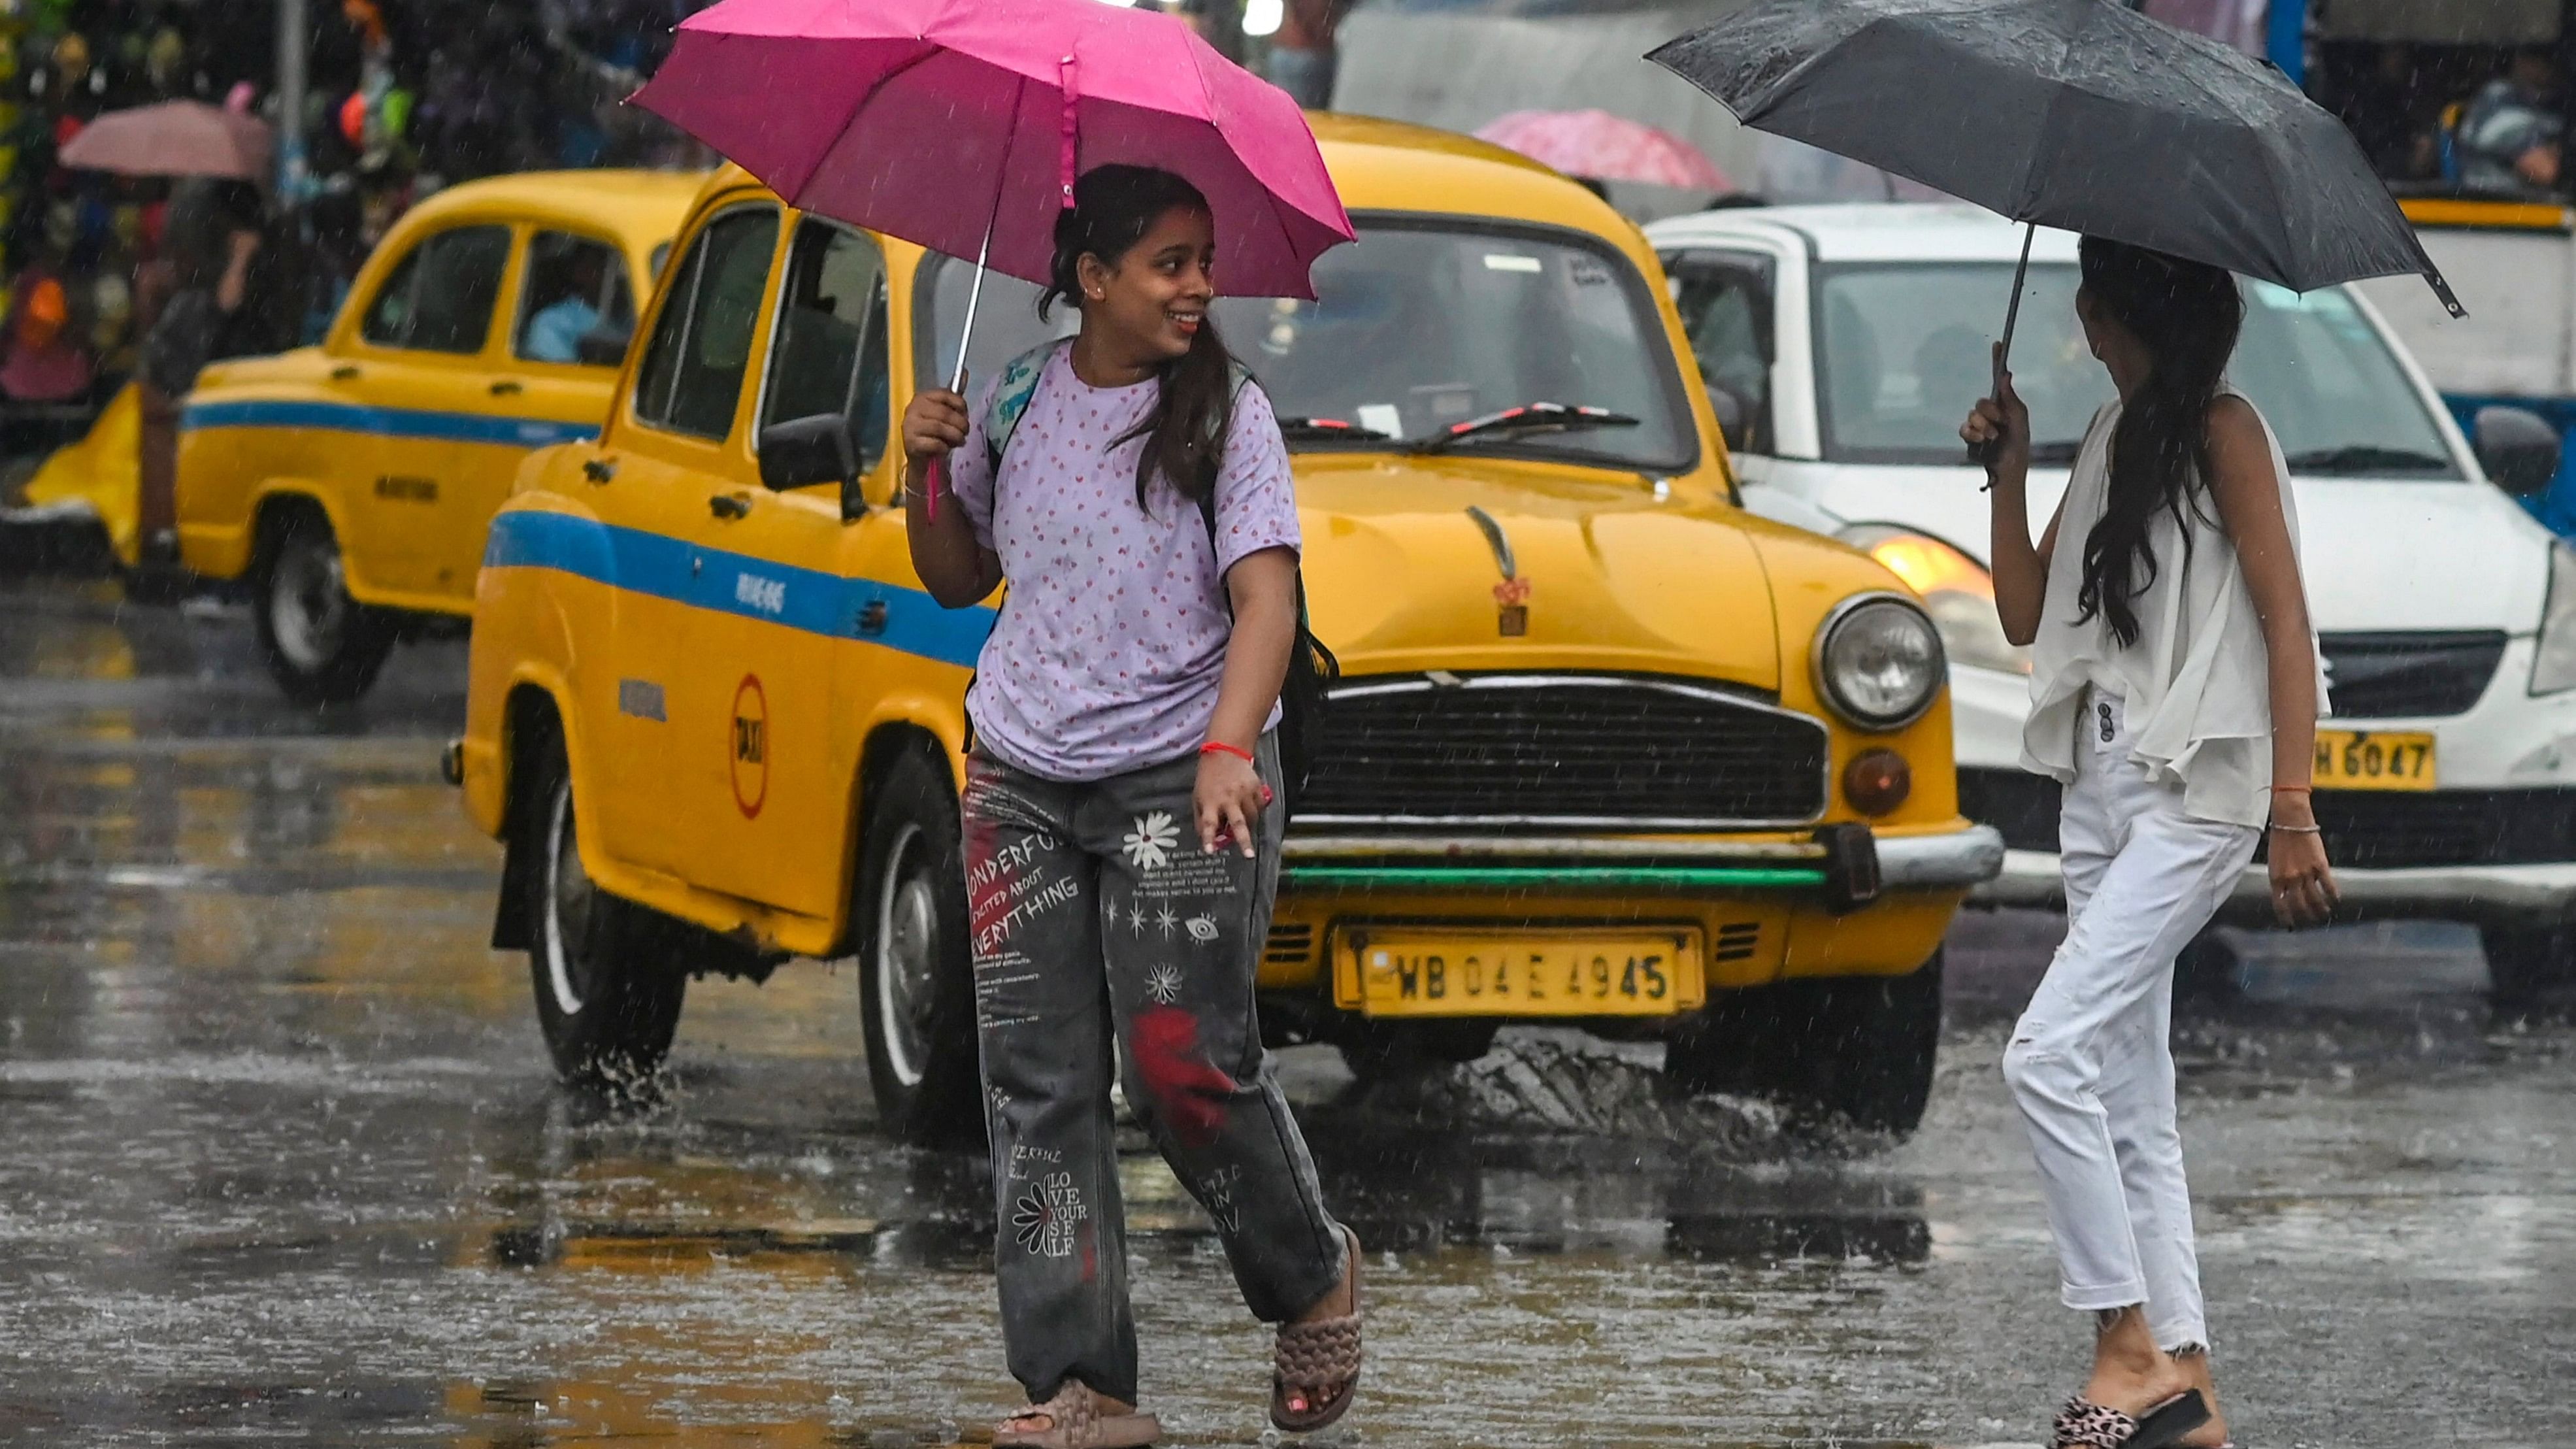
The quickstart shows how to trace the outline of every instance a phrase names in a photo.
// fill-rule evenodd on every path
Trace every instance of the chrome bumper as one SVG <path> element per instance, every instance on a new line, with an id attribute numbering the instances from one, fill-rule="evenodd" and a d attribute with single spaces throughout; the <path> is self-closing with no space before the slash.
<path id="1" fill-rule="evenodd" d="M 2338 920 L 2417 918 L 2503 922 L 2576 917 L 2576 861 L 2531 864 L 2383 869 L 2336 868 L 2343 904 Z M 1975 891 L 1971 900 L 1980 905 L 2062 908 L 2064 901 L 2058 856 L 2051 851 L 2005 850 L 2000 873 Z M 2272 920 L 2267 869 L 2257 864 L 2242 872 L 2220 913 L 2230 923 L 2268 923 Z"/>
<path id="2" fill-rule="evenodd" d="M 1792 886 L 1821 884 L 1832 854 L 1822 842 L 1764 842 L 1600 836 L 1398 836 L 1291 833 L 1282 851 L 1291 878 L 1351 885 L 1366 870 L 1405 872 L 1435 866 L 1503 875 L 1525 862 L 1567 883 L 1638 884 L 1652 871 L 1669 871 L 1678 885 L 1697 875 L 1716 885 L 1730 869 L 1743 875 L 1742 885 Z M 1993 879 L 2007 857 L 1999 831 L 1982 824 L 1963 829 L 1935 834 L 1874 837 L 1878 888 L 1893 890 L 1963 889 Z"/>

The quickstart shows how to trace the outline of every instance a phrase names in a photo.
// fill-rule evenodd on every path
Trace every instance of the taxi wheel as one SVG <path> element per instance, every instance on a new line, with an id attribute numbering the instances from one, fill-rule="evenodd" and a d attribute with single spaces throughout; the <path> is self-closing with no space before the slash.
<path id="1" fill-rule="evenodd" d="M 2529 1016 L 2551 1011 L 2576 1011 L 2576 928 L 2540 925 L 2486 925 L 2479 932 L 2489 968 L 2491 1005 L 2500 1015 Z"/>
<path id="2" fill-rule="evenodd" d="M 1804 979 L 1717 994 L 1704 1012 L 1668 1045 L 1665 1072 L 1677 1085 L 1691 1091 L 1733 1091 L 1786 1098 L 1796 1107 L 1838 1115 L 1863 1128 L 1907 1135 L 1918 1125 L 1927 1106 L 1934 1074 L 1940 1027 L 1943 956 L 1938 952 L 1907 976 Z"/>
<path id="3" fill-rule="evenodd" d="M 561 1078 L 574 1085 L 613 1091 L 639 1087 L 657 1074 L 668 1054 L 684 1000 L 687 976 L 678 957 L 676 933 L 647 910 L 610 895 L 593 884 L 581 862 L 570 784 L 558 750 L 530 824 L 536 833 L 535 929 L 529 957 L 540 1028 Z"/>
<path id="4" fill-rule="evenodd" d="M 871 793 L 854 904 L 865 1039 L 871 1083 L 881 1119 L 892 1137 L 917 1145 L 962 1145 L 980 1141 L 984 1130 L 958 802 L 943 765 L 922 752 L 907 752 L 890 766 Z"/>
<path id="5" fill-rule="evenodd" d="M 260 642 L 271 671 L 289 698 L 308 704 L 346 703 L 362 696 L 373 683 L 395 641 L 397 630 L 392 614 L 356 602 L 347 592 L 341 552 L 328 521 L 313 511 L 300 509 L 286 513 L 263 541 L 263 563 L 255 583 L 254 600 Z"/>

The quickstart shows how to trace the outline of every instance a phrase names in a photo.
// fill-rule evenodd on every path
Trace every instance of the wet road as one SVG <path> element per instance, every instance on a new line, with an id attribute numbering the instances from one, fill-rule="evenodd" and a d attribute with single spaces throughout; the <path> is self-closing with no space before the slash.
<path id="1" fill-rule="evenodd" d="M 541 1059 L 522 960 L 484 949 L 497 849 L 467 828 L 433 761 L 461 706 L 462 645 L 407 647 L 372 700 L 346 714 L 297 713 L 273 695 L 238 612 L 120 611 L 112 585 L 0 584 L 0 1443 L 546 1445 L 601 1442 L 913 1445 L 971 1436 L 1012 1396 L 996 1350 L 979 1164 L 893 1148 L 872 1127 L 852 978 L 799 964 L 762 987 L 709 982 L 692 989 L 667 1101 L 614 1113 L 555 1089 Z M 1644 1053 L 1535 1034 L 1436 1096 L 1475 1131 L 1400 1129 L 1320 1052 L 1286 1054 L 1336 1203 L 1369 1239 L 1372 1361 L 1361 1410 L 1330 1442 L 1377 1444 L 2028 1444 L 2082 1368 L 2082 1325 L 2053 1306 L 2053 1275 L 2025 1149 L 1994 1070 L 2006 1018 L 2049 945 L 2044 917 L 1968 917 L 1954 940 L 1952 1021 L 1931 1119 L 1905 1146 L 1809 1140 L 1754 1103 L 1671 1112 L 1644 1089 Z M 2247 1000 L 2187 1013 L 2185 1112 L 2222 1378 L 2247 1446 L 2576 1444 L 2576 1032 L 2488 1025 L 2472 938 L 2422 930 L 2343 935 L 2249 958 Z M 1207 1226 L 1154 1159 L 1127 1164 L 1148 1395 L 1182 1445 L 1259 1440 L 1266 1337 L 1242 1316 Z"/>

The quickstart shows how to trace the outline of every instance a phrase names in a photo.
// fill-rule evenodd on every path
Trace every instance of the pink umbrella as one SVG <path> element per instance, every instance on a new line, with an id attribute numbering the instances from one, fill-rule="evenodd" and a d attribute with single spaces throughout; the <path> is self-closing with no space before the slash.
<path id="1" fill-rule="evenodd" d="M 1563 112 L 1526 110 L 1507 113 L 1476 132 L 1478 136 L 1573 176 L 1644 183 L 1709 192 L 1732 190 L 1730 180 L 1698 149 L 1669 132 L 1597 109 Z"/>
<path id="2" fill-rule="evenodd" d="M 1056 213 L 1069 204 L 1078 170 L 1112 162 L 1158 166 L 1184 175 L 1210 200 L 1217 231 L 1220 289 L 1230 294 L 1314 297 L 1309 267 L 1325 249 L 1355 237 L 1311 133 L 1292 98 L 1223 59 L 1174 17 L 1082 0 L 723 0 L 682 23 L 672 54 L 634 99 L 714 147 L 795 205 L 957 256 L 976 255 L 979 267 L 965 322 L 970 335 L 985 265 L 1042 284 L 1049 276 Z M 962 387 L 966 351 L 962 338 L 952 388 Z"/>
<path id="3" fill-rule="evenodd" d="M 193 100 L 176 100 L 103 114 L 80 131 L 59 153 L 58 160 L 66 167 L 144 176 L 200 175 L 257 179 L 265 174 L 271 150 L 270 126 L 254 118 Z"/>
<path id="4" fill-rule="evenodd" d="M 672 55 L 634 99 L 705 141 L 796 205 L 962 257 L 981 253 L 995 269 L 1042 284 L 1052 257 L 1054 220 L 1077 171 L 1109 162 L 1154 165 L 1181 173 L 1208 197 L 1217 219 L 1221 288 L 1229 294 L 1313 297 L 1309 266 L 1322 251 L 1354 236 L 1313 137 L 1293 99 L 1220 57 L 1176 17 L 1082 0 L 723 0 L 682 23 Z"/>

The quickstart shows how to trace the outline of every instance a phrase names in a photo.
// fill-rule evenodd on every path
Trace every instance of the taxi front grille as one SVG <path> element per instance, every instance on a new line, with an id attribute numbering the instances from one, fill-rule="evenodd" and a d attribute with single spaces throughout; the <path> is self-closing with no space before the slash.
<path id="1" fill-rule="evenodd" d="M 1311 773 L 1294 811 L 1298 826 L 1416 828 L 1530 826 L 1603 829 L 1684 830 L 1796 826 L 1813 822 L 1824 810 L 1829 738 L 1821 721 L 1707 685 L 1635 676 L 1484 675 L 1363 679 L 1344 684 L 1332 694 Z"/>

